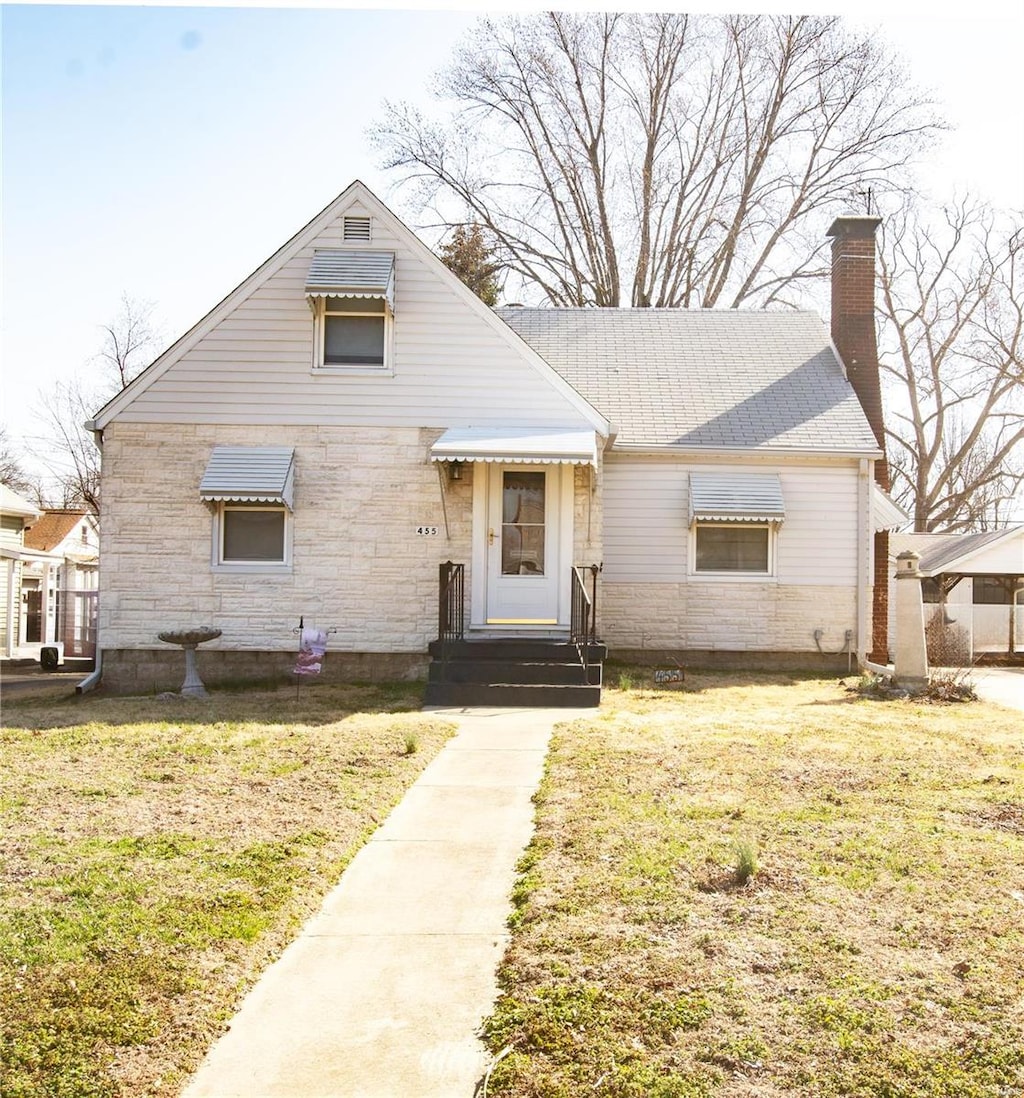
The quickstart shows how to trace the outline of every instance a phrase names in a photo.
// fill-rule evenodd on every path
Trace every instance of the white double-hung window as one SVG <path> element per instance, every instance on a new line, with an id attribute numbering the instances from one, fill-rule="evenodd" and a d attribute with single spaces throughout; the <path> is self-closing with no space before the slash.
<path id="1" fill-rule="evenodd" d="M 776 550 L 778 527 L 786 517 L 779 475 L 732 473 L 691 473 L 689 479 L 691 544 L 689 570 L 694 576 L 771 577 L 776 574 Z"/>
<path id="2" fill-rule="evenodd" d="M 213 450 L 200 484 L 199 497 L 210 504 L 213 517 L 211 563 L 215 571 L 278 572 L 291 570 L 292 522 L 294 485 L 294 450 L 287 447 L 216 446 Z"/>
<path id="3" fill-rule="evenodd" d="M 390 371 L 392 367 L 392 336 L 394 301 L 394 254 L 387 252 L 371 252 L 342 249 L 319 249 L 315 252 L 306 283 L 306 293 L 314 316 L 313 372 L 371 372 Z"/>
<path id="4" fill-rule="evenodd" d="M 384 369 L 386 362 L 387 332 L 387 307 L 383 299 L 368 299 L 334 296 L 323 298 L 323 327 L 322 366 L 362 366 Z"/>

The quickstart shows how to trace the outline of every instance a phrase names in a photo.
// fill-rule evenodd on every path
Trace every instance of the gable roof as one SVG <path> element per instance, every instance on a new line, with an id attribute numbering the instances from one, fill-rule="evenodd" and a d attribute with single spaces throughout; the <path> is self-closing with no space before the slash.
<path id="1" fill-rule="evenodd" d="M 880 456 L 875 438 L 821 319 L 815 313 L 724 310 L 536 308 L 497 309 L 498 315 L 619 428 L 615 447 L 820 452 Z"/>
<path id="2" fill-rule="evenodd" d="M 47 510 L 25 535 L 25 546 L 43 551 L 49 551 L 57 546 L 84 521 L 88 521 L 89 517 L 85 511 L 63 510 Z"/>
<path id="3" fill-rule="evenodd" d="M 357 179 L 283 245 L 125 388 L 105 405 L 85 427 L 98 433 L 186 354 L 258 287 L 277 272 L 300 251 L 311 244 L 332 220 L 357 202 L 378 217 L 417 254 L 452 291 L 534 370 L 542 382 L 554 388 L 603 436 L 611 434 L 611 426 L 605 417 L 535 351 L 519 340 L 481 300 L 461 282 L 419 238 L 362 183 Z"/>
<path id="4" fill-rule="evenodd" d="M 0 484 L 0 513 L 21 518 L 26 521 L 37 519 L 43 511 L 16 493 L 5 484 Z"/>
<path id="5" fill-rule="evenodd" d="M 982 552 L 1002 542 L 1024 534 L 1024 527 L 1019 525 L 996 530 L 973 533 L 912 533 L 892 538 L 890 552 L 894 554 L 911 549 L 920 555 L 918 568 L 922 575 L 932 576 L 947 572 L 970 573 L 972 561 Z"/>

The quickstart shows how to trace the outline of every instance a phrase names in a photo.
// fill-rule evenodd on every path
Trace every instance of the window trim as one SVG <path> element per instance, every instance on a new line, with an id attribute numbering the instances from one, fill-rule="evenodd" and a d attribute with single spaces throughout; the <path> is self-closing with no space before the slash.
<path id="1" fill-rule="evenodd" d="M 386 299 L 382 297 L 365 298 L 368 307 L 364 310 L 358 309 L 330 315 L 342 315 L 351 317 L 368 316 L 375 318 L 381 317 L 381 309 L 376 307 L 378 302 L 382 306 L 384 327 L 383 344 L 383 361 L 381 365 L 330 363 L 324 362 L 328 310 L 327 309 L 328 295 L 312 298 L 314 323 L 312 370 L 313 374 L 389 376 L 393 374 L 393 313 Z M 334 294 L 328 296 L 345 298 L 358 302 L 362 299 L 350 294 Z M 372 302 L 374 309 L 368 306 Z"/>
<path id="2" fill-rule="evenodd" d="M 738 582 L 757 582 L 774 581 L 777 577 L 777 546 L 779 523 L 770 521 L 719 521 L 695 519 L 691 525 L 688 538 L 689 548 L 688 574 L 691 579 Z M 753 528 L 767 531 L 767 571 L 697 569 L 697 547 L 698 531 L 707 528 L 724 528 L 728 529 Z"/>
<path id="3" fill-rule="evenodd" d="M 213 512 L 211 556 L 211 567 L 214 572 L 252 574 L 287 574 L 292 572 L 292 534 L 293 530 L 292 513 L 286 504 L 269 502 L 247 502 L 236 500 L 222 500 L 216 502 Z M 282 514 L 284 523 L 283 538 L 283 559 L 260 561 L 224 560 L 224 540 L 226 529 L 225 515 L 227 511 L 242 511 L 269 511 Z"/>

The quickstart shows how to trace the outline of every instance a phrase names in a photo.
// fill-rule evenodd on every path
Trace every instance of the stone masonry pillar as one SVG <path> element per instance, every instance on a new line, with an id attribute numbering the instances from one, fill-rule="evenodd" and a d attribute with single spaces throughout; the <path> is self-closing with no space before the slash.
<path id="1" fill-rule="evenodd" d="M 896 600 L 895 681 L 903 686 L 924 686 L 928 680 L 928 669 L 922 594 L 919 569 L 920 555 L 908 549 L 897 556 L 896 588 L 895 595 Z"/>

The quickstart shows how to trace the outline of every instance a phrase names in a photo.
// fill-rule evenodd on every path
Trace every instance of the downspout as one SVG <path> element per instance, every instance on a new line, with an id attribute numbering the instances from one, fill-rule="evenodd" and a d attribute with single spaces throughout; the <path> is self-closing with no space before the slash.
<path id="1" fill-rule="evenodd" d="M 99 685 L 102 674 L 102 649 L 97 645 L 95 660 L 95 668 L 86 678 L 76 685 L 75 690 L 76 695 L 82 695 L 94 689 Z"/>
<path id="2" fill-rule="evenodd" d="M 17 591 L 17 585 L 15 581 L 16 570 L 20 567 L 20 560 L 7 558 L 7 568 L 6 636 L 7 636 L 5 656 L 13 659 L 17 638 L 15 635 L 18 624 L 17 608 L 15 602 Z"/>
<path id="3" fill-rule="evenodd" d="M 868 574 L 871 567 L 871 524 L 869 520 L 870 512 L 870 478 L 872 474 L 869 459 L 861 458 L 858 467 L 857 577 L 856 588 L 856 657 L 861 666 L 865 666 L 868 647 L 867 624 L 870 619 Z"/>
<path id="4" fill-rule="evenodd" d="M 99 638 L 97 634 L 97 639 L 94 670 L 74 688 L 76 695 L 81 695 L 91 691 L 99 685 L 102 675 L 102 650 L 99 644 Z M 84 425 L 85 429 L 91 432 L 95 444 L 102 455 L 103 449 L 103 429 L 97 427 L 95 420 L 89 420 Z"/>

